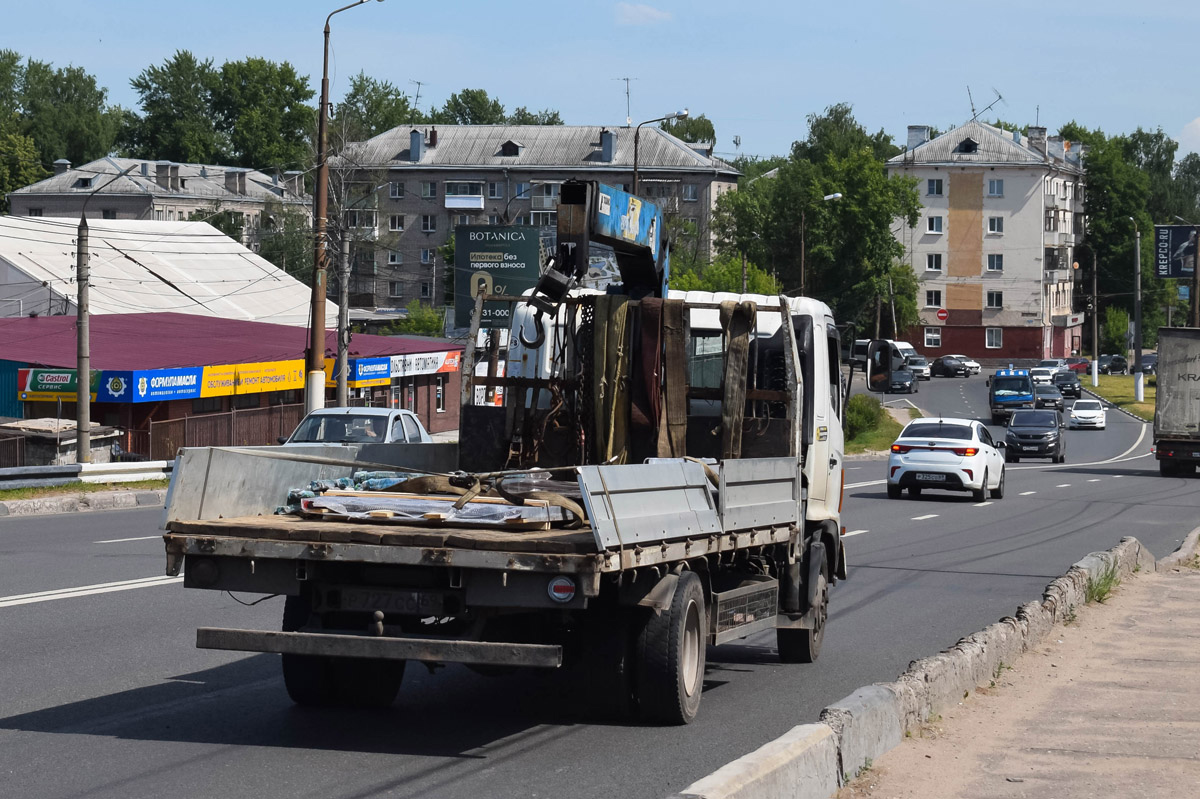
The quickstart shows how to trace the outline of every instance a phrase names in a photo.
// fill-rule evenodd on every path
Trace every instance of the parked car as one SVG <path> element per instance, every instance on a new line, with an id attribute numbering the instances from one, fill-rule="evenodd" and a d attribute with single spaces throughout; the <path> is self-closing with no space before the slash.
<path id="1" fill-rule="evenodd" d="M 280 444 L 291 445 L 366 443 L 429 443 L 433 440 L 416 415 L 411 411 L 399 409 L 355 407 L 334 407 L 315 410 L 303 418 L 291 436 L 280 439 Z"/>
<path id="2" fill-rule="evenodd" d="M 1035 367 L 1030 370 L 1030 375 L 1035 386 L 1043 384 L 1052 384 L 1054 376 L 1057 370 L 1049 367 Z"/>
<path id="3" fill-rule="evenodd" d="M 918 380 L 915 374 L 910 369 L 901 369 L 892 372 L 891 384 L 887 393 L 903 393 L 910 394 L 915 393 L 919 390 L 917 386 Z"/>
<path id="4" fill-rule="evenodd" d="M 906 359 L 906 366 L 918 379 L 931 380 L 931 370 L 928 360 L 923 356 L 911 356 Z"/>
<path id="5" fill-rule="evenodd" d="M 866 339 L 854 340 L 851 352 L 851 363 L 854 368 L 865 371 L 867 360 L 867 353 L 870 340 Z"/>
<path id="6" fill-rule="evenodd" d="M 1072 357 L 1066 359 L 1067 365 L 1070 370 L 1076 373 L 1090 373 L 1091 363 L 1089 359 L 1081 357 Z"/>
<path id="7" fill-rule="evenodd" d="M 1064 407 L 1064 399 L 1062 394 L 1054 384 L 1035 384 L 1034 388 L 1035 408 L 1052 408 L 1061 411 Z"/>
<path id="8" fill-rule="evenodd" d="M 1106 412 L 1104 406 L 1099 400 L 1089 399 L 1082 399 L 1074 403 L 1069 413 L 1068 420 L 1068 426 L 1072 429 L 1078 429 L 1089 428 L 1102 430 L 1106 428 Z"/>
<path id="9" fill-rule="evenodd" d="M 1120 355 L 1101 355 L 1099 358 L 1099 371 L 1104 374 L 1128 374 L 1128 363 L 1125 357 Z"/>
<path id="10" fill-rule="evenodd" d="M 1068 369 L 1068 365 L 1065 359 L 1042 359 L 1037 365 L 1038 368 L 1048 368 L 1056 371 Z"/>
<path id="11" fill-rule="evenodd" d="M 962 354 L 951 354 L 948 356 L 964 362 L 967 367 L 970 374 L 979 374 L 981 371 L 981 365 L 976 361 Z"/>
<path id="12" fill-rule="evenodd" d="M 1078 374 L 1073 371 L 1060 372 L 1054 376 L 1053 384 L 1060 392 L 1064 397 L 1069 396 L 1077 398 L 1081 397 L 1082 393 L 1082 386 Z"/>
<path id="13" fill-rule="evenodd" d="M 985 425 L 973 419 L 951 418 L 920 418 L 909 423 L 892 446 L 889 461 L 887 491 L 889 498 L 898 499 L 906 487 L 912 497 L 918 497 L 925 488 L 955 491 L 970 491 L 976 501 L 983 501 L 990 492 L 991 498 L 1003 498 L 1005 478 L 1004 458 L 1001 452 L 1005 443 L 995 443 Z"/>
<path id="14" fill-rule="evenodd" d="M 1156 373 L 1157 362 L 1158 358 L 1157 353 L 1146 353 L 1141 356 L 1140 367 L 1138 370 L 1148 375 L 1152 375 Z"/>
<path id="15" fill-rule="evenodd" d="M 930 366 L 931 376 L 935 376 L 952 377 L 960 375 L 966 377 L 970 375 L 969 368 L 964 361 L 952 356 L 944 356 L 935 359 Z"/>
<path id="16" fill-rule="evenodd" d="M 1019 462 L 1021 458 L 1033 457 L 1048 458 L 1057 463 L 1064 463 L 1066 451 L 1065 436 L 1061 433 L 1065 425 L 1057 411 L 1044 409 L 1015 410 L 1009 420 L 1006 432 L 1006 442 L 1005 457 L 1010 462 Z"/>

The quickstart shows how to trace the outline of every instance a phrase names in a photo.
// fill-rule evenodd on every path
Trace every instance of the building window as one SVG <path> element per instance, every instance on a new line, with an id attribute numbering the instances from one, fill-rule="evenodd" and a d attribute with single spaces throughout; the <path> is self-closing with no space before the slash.
<path id="1" fill-rule="evenodd" d="M 942 272 L 942 254 L 938 253 L 931 253 L 926 255 L 926 271 Z"/>
<path id="2" fill-rule="evenodd" d="M 437 413 L 445 413 L 445 377 L 440 375 L 436 377 L 435 390 L 435 407 Z"/>
<path id="3" fill-rule="evenodd" d="M 930 348 L 941 348 L 941 327 L 924 327 L 924 346 Z"/>
<path id="4" fill-rule="evenodd" d="M 435 252 L 433 249 L 421 249 L 420 254 L 421 264 L 429 264 L 434 262 Z"/>
<path id="5" fill-rule="evenodd" d="M 396 251 L 389 251 L 388 256 L 388 261 L 389 265 L 399 265 L 403 263 L 403 253 Z"/>
<path id="6" fill-rule="evenodd" d="M 345 223 L 348 228 L 374 228 L 376 223 L 375 210 L 349 210 L 345 212 Z"/>
<path id="7" fill-rule="evenodd" d="M 999 309 L 1003 308 L 1003 291 L 987 291 L 986 298 L 986 307 L 989 309 Z"/>
<path id="8" fill-rule="evenodd" d="M 927 196 L 943 196 L 943 179 L 929 179 L 927 182 Z"/>
<path id="9" fill-rule="evenodd" d="M 515 199 L 525 199 L 529 197 L 532 186 L 532 184 L 528 182 L 518 182 L 516 185 L 516 190 L 513 197 Z"/>
<path id="10" fill-rule="evenodd" d="M 389 185 L 389 197 L 393 199 L 402 199 L 405 195 L 405 184 L 402 182 L 391 182 Z"/>
<path id="11" fill-rule="evenodd" d="M 436 215 L 422 215 L 422 231 L 428 233 L 437 231 L 437 219 Z"/>
<path id="12" fill-rule="evenodd" d="M 92 187 L 93 179 L 89 177 L 83 177 L 78 180 L 78 188 L 82 188 L 84 189 Z"/>
<path id="13" fill-rule="evenodd" d="M 398 214 L 389 215 L 389 230 L 393 232 L 403 232 L 404 228 L 404 215 Z"/>
<path id="14" fill-rule="evenodd" d="M 488 199 L 505 199 L 505 184 L 500 182 L 488 182 Z"/>
<path id="15" fill-rule="evenodd" d="M 987 196 L 992 197 L 1002 197 L 1004 193 L 1004 183 L 1003 179 L 989 179 Z"/>
<path id="16" fill-rule="evenodd" d="M 698 186 L 693 184 L 683 184 L 682 200 L 686 202 L 697 202 L 699 198 Z"/>
<path id="17" fill-rule="evenodd" d="M 468 225 L 472 224 L 472 219 L 471 215 L 467 214 L 459 214 L 454 216 L 454 225 Z"/>
<path id="18" fill-rule="evenodd" d="M 995 272 L 1003 271 L 1003 254 L 988 254 L 987 259 L 987 270 Z"/>
<path id="19" fill-rule="evenodd" d="M 396 298 L 403 297 L 403 285 L 401 281 L 389 281 L 389 297 Z"/>
<path id="20" fill-rule="evenodd" d="M 1054 209 L 1048 209 L 1045 211 L 1044 222 L 1044 232 L 1056 232 L 1058 228 L 1058 216 Z"/>
<path id="21" fill-rule="evenodd" d="M 926 290 L 926 297 L 925 306 L 939 308 L 941 307 L 941 290 Z"/>
<path id="22" fill-rule="evenodd" d="M 929 216 L 927 222 L 927 233 L 940 234 L 943 232 L 943 217 L 939 216 Z"/>
<path id="23" fill-rule="evenodd" d="M 428 299 L 430 296 L 430 283 L 426 282 L 422 282 L 420 285 L 420 297 L 423 299 Z"/>
<path id="24" fill-rule="evenodd" d="M 448 197 L 483 197 L 483 182 L 447 182 L 445 185 L 445 195 Z"/>
<path id="25" fill-rule="evenodd" d="M 1003 234 L 1003 217 L 988 217 L 988 232 L 992 234 Z"/>
<path id="26" fill-rule="evenodd" d="M 27 215 L 31 217 L 43 217 L 43 209 L 39 207 L 40 208 L 34 208 L 30 207 L 27 212 Z"/>
<path id="27" fill-rule="evenodd" d="M 491 214 L 488 218 L 488 224 L 493 226 L 497 226 L 501 224 L 500 216 L 496 214 Z"/>
<path id="28" fill-rule="evenodd" d="M 556 220 L 557 216 L 556 212 L 531 212 L 531 224 L 536 227 L 552 227 L 556 226 Z"/>
<path id="29" fill-rule="evenodd" d="M 223 409 L 223 399 L 220 397 L 203 397 L 192 400 L 192 410 L 193 414 L 199 414 L 221 412 Z"/>
<path id="30" fill-rule="evenodd" d="M 437 191 L 436 182 L 432 181 L 422 181 L 421 184 L 422 198 L 435 198 L 437 195 Z"/>
<path id="31" fill-rule="evenodd" d="M 117 213 L 115 209 L 109 209 L 105 208 L 107 209 L 102 209 L 102 219 L 111 220 L 115 220 L 117 217 Z"/>
<path id="32" fill-rule="evenodd" d="M 521 226 L 530 224 L 529 223 L 528 215 L 522 214 L 515 217 L 514 222 L 515 225 L 519 225 Z"/>
<path id="33" fill-rule="evenodd" d="M 242 395 L 234 395 L 231 401 L 232 407 L 236 409 L 252 409 L 261 407 L 261 394 L 244 394 Z"/>
<path id="34" fill-rule="evenodd" d="M 268 394 L 270 405 L 297 404 L 303 401 L 300 390 L 297 389 L 272 392 Z"/>
<path id="35" fill-rule="evenodd" d="M 993 349 L 998 349 L 1002 347 L 1002 328 L 992 328 L 990 327 L 985 329 L 986 343 L 985 341 L 986 348 Z"/>

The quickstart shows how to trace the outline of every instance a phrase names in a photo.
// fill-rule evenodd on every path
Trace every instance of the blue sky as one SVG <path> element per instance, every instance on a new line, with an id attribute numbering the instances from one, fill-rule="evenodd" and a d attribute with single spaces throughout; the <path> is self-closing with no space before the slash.
<path id="1" fill-rule="evenodd" d="M 1004 100 L 981 117 L 1056 128 L 1071 120 L 1112 133 L 1160 127 L 1181 144 L 1179 154 L 1200 150 L 1200 49 L 1200 4 L 1157 0 L 1076 3 L 990 2 L 861 2 L 654 0 L 648 3 L 564 0 L 509 0 L 505 2 L 383 0 L 347 10 L 332 20 L 331 96 L 339 100 L 351 75 L 361 70 L 413 92 L 422 80 L 420 105 L 425 109 L 463 88 L 484 88 L 508 107 L 557 108 L 568 124 L 623 124 L 626 116 L 625 77 L 630 77 L 634 123 L 683 107 L 714 121 L 718 153 L 734 154 L 736 135 L 746 155 L 786 154 L 792 142 L 806 135 L 806 116 L 839 102 L 852 103 L 857 119 L 871 131 L 882 128 L 902 144 L 909 124 L 932 124 L 944 130 L 971 117 L 968 85 L 980 110 L 1001 94 Z M 73 0 L 7 2 L 1 46 L 59 66 L 77 64 L 97 76 L 113 103 L 137 107 L 129 79 L 182 48 L 219 63 L 253 55 L 291 63 L 319 89 L 324 15 L 350 0 L 209 0 L 203 3 Z"/>

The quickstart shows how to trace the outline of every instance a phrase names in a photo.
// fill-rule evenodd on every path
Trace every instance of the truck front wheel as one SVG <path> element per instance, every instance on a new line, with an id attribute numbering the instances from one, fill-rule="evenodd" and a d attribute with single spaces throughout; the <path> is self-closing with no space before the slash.
<path id="1" fill-rule="evenodd" d="M 704 681 L 707 628 L 707 615 L 703 589 L 699 578 L 694 572 L 684 571 L 680 576 L 669 608 L 659 613 L 651 612 L 644 616 L 636 640 L 636 660 L 635 693 L 640 714 L 646 719 L 671 724 L 687 724 L 694 720 L 698 712 Z"/>
<path id="2" fill-rule="evenodd" d="M 780 628 L 776 630 L 777 638 L 777 647 L 780 659 L 783 663 L 812 663 L 817 660 L 823 641 L 823 637 L 828 615 L 829 587 L 828 564 L 822 559 L 817 585 L 813 625 L 811 629 L 794 629 Z"/>

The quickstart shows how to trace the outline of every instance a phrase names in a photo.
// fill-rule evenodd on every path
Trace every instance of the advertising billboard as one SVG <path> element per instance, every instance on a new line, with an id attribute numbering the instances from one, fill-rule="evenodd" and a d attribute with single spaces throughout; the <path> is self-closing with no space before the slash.
<path id="1" fill-rule="evenodd" d="M 476 297 L 479 293 L 516 296 L 535 286 L 540 275 L 540 248 L 538 228 L 526 226 L 479 226 L 459 225 L 455 230 L 455 327 L 469 328 Z M 508 326 L 511 308 L 508 303 L 485 303 L 481 323 L 482 328 Z"/>
<path id="2" fill-rule="evenodd" d="M 1191 278 L 1194 274 L 1197 250 L 1197 227 L 1184 225 L 1155 225 L 1155 275 L 1160 278 Z"/>

